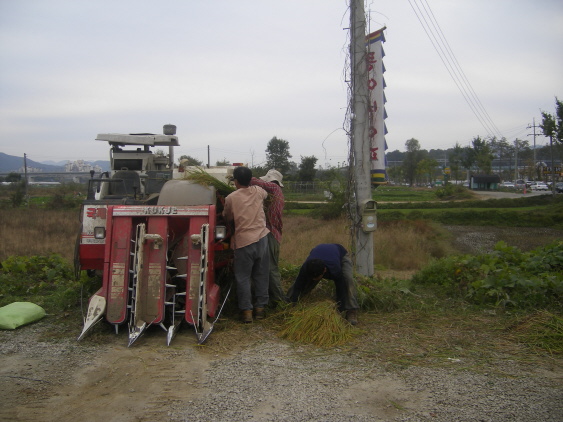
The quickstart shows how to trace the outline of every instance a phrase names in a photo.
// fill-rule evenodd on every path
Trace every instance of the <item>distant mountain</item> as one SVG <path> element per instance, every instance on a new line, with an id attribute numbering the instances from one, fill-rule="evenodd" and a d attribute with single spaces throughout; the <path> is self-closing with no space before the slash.
<path id="1" fill-rule="evenodd" d="M 0 173 L 16 172 L 24 166 L 24 162 L 23 157 L 13 156 L 0 152 Z M 33 168 L 40 169 L 45 172 L 65 172 L 65 165 L 68 160 L 56 162 L 51 161 L 44 163 L 38 162 L 28 159 L 27 160 L 27 168 Z M 102 171 L 108 171 L 110 166 L 109 161 L 105 161 L 97 160 L 99 161 L 88 162 L 93 165 L 99 165 L 102 169 Z"/>
<path id="2" fill-rule="evenodd" d="M 16 172 L 24 166 L 24 161 L 23 157 L 12 156 L 4 153 L 0 153 L 0 172 Z M 27 160 L 27 167 L 40 169 L 47 172 L 60 172 L 64 171 L 64 166 L 57 166 L 45 164 L 28 159 Z"/>
<path id="3" fill-rule="evenodd" d="M 102 171 L 109 171 L 110 169 L 110 161 L 96 160 L 98 161 L 88 162 L 94 166 L 97 165 L 101 167 L 102 169 Z"/>
<path id="4" fill-rule="evenodd" d="M 85 159 L 85 163 L 89 163 L 93 166 L 100 166 L 102 169 L 102 171 L 109 171 L 110 167 L 110 162 L 108 161 L 99 160 L 95 161 L 86 161 Z M 66 161 L 53 162 L 55 161 L 45 161 L 41 163 L 45 164 L 59 166 L 65 167 L 65 166 L 69 160 L 64 160 Z"/>
<path id="5" fill-rule="evenodd" d="M 40 163 L 55 166 L 60 166 L 64 167 L 67 162 L 67 160 L 55 162 L 55 161 L 50 160 L 48 161 L 43 161 Z"/>

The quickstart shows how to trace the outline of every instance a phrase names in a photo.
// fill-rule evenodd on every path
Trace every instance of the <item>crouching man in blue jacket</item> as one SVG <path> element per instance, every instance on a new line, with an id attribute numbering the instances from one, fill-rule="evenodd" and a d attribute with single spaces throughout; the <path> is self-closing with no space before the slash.
<path id="1" fill-rule="evenodd" d="M 309 255 L 301 267 L 298 275 L 294 283 L 290 288 L 287 295 L 291 302 L 297 302 L 299 298 L 311 292 L 323 278 L 333 280 L 335 284 L 336 296 L 338 307 L 341 312 L 346 311 L 346 319 L 350 324 L 354 325 L 358 324 L 357 315 L 358 306 L 356 285 L 353 276 L 353 265 L 347 250 L 341 244 L 319 244 L 311 250 Z"/>

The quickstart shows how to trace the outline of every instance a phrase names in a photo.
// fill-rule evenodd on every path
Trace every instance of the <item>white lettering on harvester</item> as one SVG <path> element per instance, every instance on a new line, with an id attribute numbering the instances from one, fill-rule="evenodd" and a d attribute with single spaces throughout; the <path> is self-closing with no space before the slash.
<path id="1" fill-rule="evenodd" d="M 144 211 L 145 214 L 150 215 L 170 215 L 177 214 L 178 212 L 176 207 L 167 206 L 164 206 L 160 207 L 146 207 Z"/>

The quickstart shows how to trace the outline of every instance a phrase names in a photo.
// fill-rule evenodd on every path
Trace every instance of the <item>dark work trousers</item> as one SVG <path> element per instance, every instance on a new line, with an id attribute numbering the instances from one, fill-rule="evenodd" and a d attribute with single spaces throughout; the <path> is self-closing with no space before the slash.
<path id="1" fill-rule="evenodd" d="M 234 272 L 237 285 L 237 289 L 238 305 L 240 310 L 248 310 L 253 309 L 252 300 L 252 287 L 254 287 L 255 303 L 255 307 L 263 308 L 268 305 L 268 286 L 269 282 L 268 277 L 269 270 L 268 243 L 267 236 L 263 236 L 259 241 L 244 247 L 235 249 L 234 252 Z"/>
<path id="2" fill-rule="evenodd" d="M 353 263 L 348 253 L 342 257 L 341 263 L 342 271 L 341 276 L 324 275 L 326 279 L 334 280 L 335 285 L 336 299 L 340 311 L 356 309 L 359 309 L 357 298 L 357 289 L 355 281 L 353 277 Z M 289 290 L 287 296 L 290 301 L 295 302 L 301 297 L 307 295 L 316 287 L 320 280 L 316 281 L 306 277 L 304 268 L 302 267 L 296 280 Z"/>

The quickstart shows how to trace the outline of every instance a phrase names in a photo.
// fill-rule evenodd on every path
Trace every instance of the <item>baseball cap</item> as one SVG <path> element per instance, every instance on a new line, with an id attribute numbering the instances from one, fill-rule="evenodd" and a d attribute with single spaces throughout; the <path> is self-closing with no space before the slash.
<path id="1" fill-rule="evenodd" d="M 284 187 L 283 182 L 282 184 L 283 175 L 278 171 L 274 169 L 270 169 L 265 176 L 260 177 L 260 179 L 269 182 L 277 181 L 280 186 L 280 187 Z"/>

